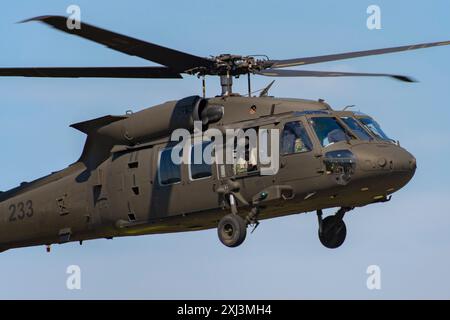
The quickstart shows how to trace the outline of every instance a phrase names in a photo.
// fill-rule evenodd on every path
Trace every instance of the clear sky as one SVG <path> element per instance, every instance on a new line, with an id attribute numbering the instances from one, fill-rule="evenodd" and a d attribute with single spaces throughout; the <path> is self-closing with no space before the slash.
<path id="1" fill-rule="evenodd" d="M 0 254 L 0 298 L 209 298 L 450 298 L 450 213 L 449 206 L 450 112 L 450 46 L 309 66 L 310 70 L 385 72 L 411 75 L 421 82 L 408 84 L 388 79 L 345 78 L 339 79 L 279 79 L 270 92 L 278 97 L 324 98 L 337 109 L 353 103 L 360 110 L 376 117 L 387 132 L 417 157 L 418 169 L 415 177 L 407 187 L 395 194 L 391 202 L 356 209 L 345 217 L 348 230 L 346 243 L 337 250 L 326 250 L 318 241 L 316 215 L 312 213 L 264 221 L 240 248 L 229 249 L 220 244 L 215 230 L 187 233 L 92 241 L 55 246 L 51 254 L 46 254 L 44 247 L 13 250 Z M 450 40 L 450 3 L 446 0 L 412 2 L 379 0 L 325 1 L 226 1 L 204 0 L 177 1 L 167 0 L 114 2 L 110 1 L 27 1 L 19 0 L 3 5 L 0 14 L 0 66 L 116 66 L 148 65 L 147 61 L 118 53 L 96 44 L 57 31 L 38 23 L 14 24 L 19 20 L 44 14 L 64 14 L 69 4 L 81 6 L 83 21 L 132 36 L 202 56 L 224 53 L 249 54 L 266 54 L 274 59 L 280 59 L 427 42 Z M 54 79 L 0 78 L 0 133 L 3 155 L 0 159 L 0 191 L 63 168 L 77 159 L 82 149 L 85 137 L 68 126 L 73 123 L 108 114 L 121 114 L 130 109 L 135 111 L 165 101 L 201 93 L 200 81 L 193 77 L 182 80 Z M 82 290 L 66 290 L 66 268 L 74 263 L 82 269 Z M 366 9 L 372 3 L 381 7 L 382 30 L 368 30 Z M 382 290 L 368 290 L 366 286 L 368 265 L 378 265 L 381 269 Z M 219 93 L 218 81 L 211 78 L 208 82 L 208 95 Z M 270 82 L 270 78 L 255 78 L 253 86 L 259 88 Z M 236 82 L 236 89 L 244 91 L 245 80 Z"/>

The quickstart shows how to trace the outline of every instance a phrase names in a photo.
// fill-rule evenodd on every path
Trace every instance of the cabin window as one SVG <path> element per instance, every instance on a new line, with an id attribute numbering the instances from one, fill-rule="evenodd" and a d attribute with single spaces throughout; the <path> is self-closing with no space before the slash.
<path id="1" fill-rule="evenodd" d="M 367 132 L 354 118 L 350 117 L 341 117 L 341 119 L 354 133 L 359 139 L 366 141 L 372 140 L 372 138 Z"/>
<path id="2" fill-rule="evenodd" d="M 168 185 L 178 183 L 181 181 L 181 167 L 179 164 L 175 164 L 172 160 L 171 154 L 173 148 L 169 148 L 161 151 L 160 153 L 158 167 L 158 171 L 159 181 L 160 185 Z M 180 150 L 182 153 L 182 147 Z"/>
<path id="3" fill-rule="evenodd" d="M 194 145 L 191 147 L 190 160 L 190 176 L 191 180 L 195 180 L 200 179 L 207 178 L 212 176 L 212 166 L 214 154 L 213 149 L 211 152 L 212 142 L 208 141 L 209 142 L 204 142 L 200 145 Z M 195 153 L 195 148 L 201 148 L 201 155 L 200 162 L 196 164 Z M 211 146 L 208 148 L 206 147 Z M 206 148 L 206 153 L 205 151 Z"/>
<path id="4" fill-rule="evenodd" d="M 309 120 L 322 146 L 326 147 L 334 143 L 351 139 L 351 138 L 347 133 L 342 125 L 341 125 L 336 118 L 330 117 L 314 117 Z"/>
<path id="5" fill-rule="evenodd" d="M 298 121 L 293 121 L 285 124 L 281 136 L 281 154 L 285 155 L 288 154 L 307 152 L 312 150 L 312 144 L 310 139 L 302 123 Z"/>

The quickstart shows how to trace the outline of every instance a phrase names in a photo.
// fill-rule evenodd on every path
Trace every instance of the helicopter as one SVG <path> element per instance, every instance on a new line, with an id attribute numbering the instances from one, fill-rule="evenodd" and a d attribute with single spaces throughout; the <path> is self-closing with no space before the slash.
<path id="1" fill-rule="evenodd" d="M 390 77 L 403 82 L 415 82 L 411 77 L 395 74 L 317 71 L 284 69 L 290 67 L 448 45 L 450 41 L 427 43 L 380 49 L 273 61 L 266 56 L 248 56 L 225 54 L 204 58 L 136 39 L 80 22 L 80 28 L 69 28 L 66 16 L 39 16 L 22 22 L 38 21 L 64 32 L 104 45 L 116 51 L 148 60 L 162 66 L 128 67 L 70 67 L 0 68 L 0 76 L 75 78 L 125 78 L 180 79 L 185 75 L 197 76 L 202 82 L 202 95 L 196 95 L 150 107 L 138 112 L 106 116 L 70 125 L 88 136 L 81 155 L 77 161 L 66 168 L 31 182 L 25 182 L 13 189 L 0 193 L 0 251 L 16 248 L 44 245 L 49 253 L 51 245 L 105 238 L 194 231 L 217 228 L 219 240 L 227 247 L 237 247 L 245 241 L 248 227 L 253 227 L 253 232 L 262 220 L 300 213 L 316 212 L 318 220 L 318 238 L 325 247 L 333 249 L 343 245 L 347 232 L 344 217 L 349 211 L 371 204 L 389 201 L 394 193 L 406 185 L 414 176 L 417 165 L 414 156 L 385 134 L 380 125 L 371 116 L 346 109 L 336 110 L 323 100 L 310 100 L 272 97 L 268 94 L 271 84 L 254 97 L 251 87 L 251 76 L 286 77 Z M 224 135 L 227 130 L 263 130 L 278 133 L 275 139 L 267 139 L 267 147 L 276 157 L 277 166 L 272 174 L 262 174 L 266 168 L 259 153 L 244 139 L 242 156 L 231 153 L 232 161 L 224 162 L 214 161 L 217 154 L 226 148 L 225 143 L 215 143 L 210 154 L 212 161 L 176 163 L 172 157 L 177 144 L 171 137 L 175 130 L 184 130 L 195 139 L 177 153 L 189 160 L 195 150 L 205 151 L 213 140 L 195 140 L 198 123 L 201 130 L 215 130 Z M 205 76 L 219 76 L 222 91 L 218 96 L 206 98 Z M 248 94 L 242 95 L 232 92 L 233 78 L 248 76 Z M 324 217 L 323 209 L 338 208 L 334 214 Z M 237 139 L 230 139 L 233 147 Z"/>

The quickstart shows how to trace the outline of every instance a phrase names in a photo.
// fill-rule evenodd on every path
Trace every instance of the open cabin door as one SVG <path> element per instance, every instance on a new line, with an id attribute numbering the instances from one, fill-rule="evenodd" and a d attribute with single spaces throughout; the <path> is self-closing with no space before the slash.
<path id="1" fill-rule="evenodd" d="M 271 137 L 271 132 L 274 128 L 274 123 L 257 126 L 253 125 L 248 127 L 241 128 L 244 132 L 244 136 L 228 137 L 229 143 L 223 145 L 224 163 L 217 163 L 217 169 L 219 180 L 219 185 L 222 189 L 232 187 L 236 188 L 234 194 L 238 204 L 242 204 L 247 205 L 251 203 L 254 196 L 261 191 L 274 185 L 274 177 L 277 173 L 279 158 L 276 152 L 272 155 L 272 143 L 276 147 L 278 140 L 274 143 Z M 243 150 L 237 150 L 239 144 L 238 139 L 241 139 L 240 146 Z M 231 148 L 232 152 L 226 149 Z M 264 134 L 265 138 L 260 137 Z M 264 158 L 261 157 L 263 152 Z M 231 154 L 231 161 L 229 158 Z M 234 139 L 233 143 L 230 142 Z"/>

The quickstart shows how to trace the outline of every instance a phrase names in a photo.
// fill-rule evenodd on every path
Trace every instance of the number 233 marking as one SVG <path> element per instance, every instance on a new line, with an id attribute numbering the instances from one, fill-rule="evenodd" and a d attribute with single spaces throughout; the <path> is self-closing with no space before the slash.
<path id="1" fill-rule="evenodd" d="M 30 218 L 34 215 L 33 206 L 33 204 L 31 200 L 29 200 L 25 202 L 20 202 L 16 204 L 11 204 L 9 207 L 10 216 L 9 217 L 9 222 L 13 222 L 18 220 L 22 220 L 27 217 Z"/>

